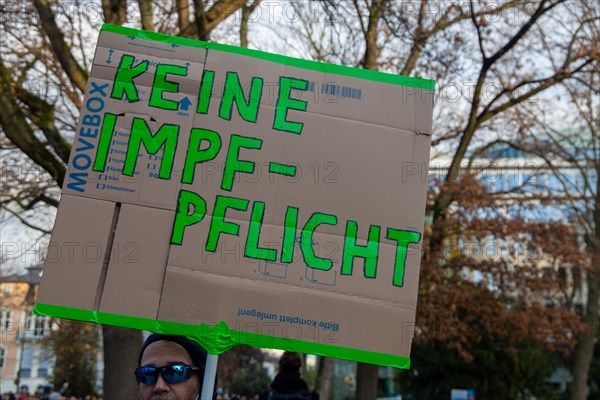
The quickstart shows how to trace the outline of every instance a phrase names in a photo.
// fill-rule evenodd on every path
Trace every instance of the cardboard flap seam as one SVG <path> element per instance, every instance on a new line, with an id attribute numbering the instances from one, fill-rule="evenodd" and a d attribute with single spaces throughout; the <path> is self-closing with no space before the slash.
<path id="1" fill-rule="evenodd" d="M 176 207 L 176 197 L 174 200 L 173 204 L 168 206 L 150 202 L 146 202 L 140 203 L 139 200 L 121 200 L 117 201 L 105 198 L 98 197 L 98 194 L 93 192 L 88 194 L 84 193 L 77 192 L 70 190 L 64 185 L 60 195 L 64 194 L 72 196 L 75 196 L 87 199 L 92 199 L 114 203 L 120 203 L 141 206 L 156 209 L 170 211 L 175 211 Z"/>
<path id="2" fill-rule="evenodd" d="M 314 115 L 333 119 L 337 120 L 341 120 L 346 122 L 351 121 L 349 122 L 362 123 L 368 127 L 373 126 L 386 128 L 398 131 L 402 133 L 413 135 L 416 134 L 431 135 L 429 134 L 412 130 L 382 123 L 373 122 L 364 120 L 345 117 L 335 116 L 335 115 L 319 113 L 310 111 L 310 108 L 303 112 L 308 115 Z M 414 120 L 415 115 L 413 111 L 412 120 Z M 267 105 L 264 106 L 274 108 L 274 107 Z"/>
<path id="3" fill-rule="evenodd" d="M 168 94 L 173 96 L 182 94 L 192 97 L 192 104 L 197 104 L 198 92 L 197 87 L 201 82 L 200 78 L 185 76 L 187 77 L 178 77 L 179 90 L 176 92 L 171 92 L 167 91 Z M 135 86 L 138 89 L 144 89 L 149 95 L 154 87 L 162 89 L 164 87 L 159 84 L 154 84 L 155 73 L 151 72 L 147 72 L 139 81 L 136 81 Z M 120 82 L 123 80 L 108 77 L 106 76 L 93 76 L 94 81 L 101 81 L 109 83 L 111 90 L 115 82 Z M 148 106 L 144 98 L 137 101 L 126 101 L 119 99 L 109 97 L 110 101 L 114 101 L 114 103 L 119 104 L 118 101 L 122 104 L 143 104 L 147 107 L 152 108 L 157 108 Z M 114 71 L 116 76 L 117 68 L 109 67 L 98 64 L 93 64 L 95 68 L 104 70 L 102 72 L 106 74 Z M 197 114 L 194 112 L 189 112 L 190 116 L 187 118 L 191 118 L 191 114 Z M 151 82 L 146 81 L 142 82 L 141 80 L 151 80 Z M 176 110 L 168 110 L 172 112 Z"/>
<path id="4" fill-rule="evenodd" d="M 114 204 L 114 208 L 110 231 L 109 236 L 107 240 L 106 251 L 104 257 L 103 264 L 100 277 L 97 288 L 93 307 L 94 311 L 98 311 L 100 307 L 102 300 L 102 296 L 106 282 L 107 273 L 109 268 L 116 229 L 118 222 L 121 208 L 121 204 L 118 202 Z"/>
<path id="5" fill-rule="evenodd" d="M 306 111 L 302 111 L 303 115 L 317 116 L 339 120 L 346 122 L 352 122 L 361 123 L 366 125 L 386 128 L 401 131 L 404 133 L 413 135 L 415 134 L 420 135 L 431 136 L 431 133 L 422 132 L 414 130 L 403 128 L 397 126 L 380 123 L 347 117 L 337 116 L 335 115 L 310 111 L 310 106 Z M 272 104 L 261 102 L 259 106 L 275 110 L 277 108 Z M 411 118 L 405 119 L 408 121 L 414 121 L 416 115 L 413 111 Z M 222 99 L 222 96 L 211 96 L 211 100 L 218 100 Z M 195 113 L 195 117 L 204 117 L 206 115 Z M 342 101 L 339 106 L 343 106 Z"/>
<path id="6" fill-rule="evenodd" d="M 190 64 L 195 64 L 199 65 L 204 63 L 197 60 L 190 62 L 189 58 L 188 58 L 182 54 L 178 54 L 175 52 L 163 55 L 156 55 L 152 54 L 146 55 L 140 52 L 136 52 L 142 56 L 149 57 L 144 61 L 152 61 L 159 60 L 165 63 L 176 62 L 181 62 L 184 66 L 186 62 Z M 106 46 L 98 46 L 96 49 L 100 51 L 97 54 L 107 53 L 111 50 L 121 52 L 125 54 L 135 51 L 132 49 L 127 49 L 126 46 L 119 45 L 117 46 L 108 47 Z M 103 60 L 96 60 L 97 56 L 93 60 L 93 65 L 99 65 L 114 68 L 116 69 L 118 67 L 118 63 L 114 63 L 106 64 L 102 63 Z M 157 49 L 163 51 L 169 51 L 169 49 Z M 111 61 L 117 60 L 119 59 L 115 58 Z M 149 58 L 153 58 L 155 60 L 147 59 Z"/>
<path id="7" fill-rule="evenodd" d="M 236 276 L 232 276 L 210 272 L 197 270 L 183 266 L 173 265 L 167 265 L 166 273 L 168 273 L 169 268 L 173 268 L 190 271 L 194 273 L 242 281 L 246 283 L 257 284 L 276 287 L 292 287 L 299 290 L 313 292 L 318 295 L 322 295 L 336 297 L 340 296 L 351 299 L 364 301 L 375 302 L 389 307 L 411 311 L 415 311 L 417 306 L 404 303 L 397 303 L 380 299 L 365 296 L 353 295 L 338 292 L 332 293 L 325 290 L 307 287 L 269 281 L 262 281 L 258 282 L 252 279 Z"/>

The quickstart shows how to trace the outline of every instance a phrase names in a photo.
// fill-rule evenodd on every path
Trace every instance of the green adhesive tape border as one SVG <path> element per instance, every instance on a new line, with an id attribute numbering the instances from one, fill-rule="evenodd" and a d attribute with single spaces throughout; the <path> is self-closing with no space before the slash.
<path id="1" fill-rule="evenodd" d="M 341 75 L 368 80 L 398 85 L 418 88 L 426 90 L 435 90 L 435 81 L 433 80 L 410 77 L 385 73 L 377 71 L 368 70 L 301 59 L 255 50 L 211 42 L 207 42 L 174 36 L 104 23 L 100 31 L 105 31 L 138 38 L 175 45 L 209 49 L 215 50 L 247 56 L 294 67 L 328 73 Z"/>
<path id="2" fill-rule="evenodd" d="M 211 354 L 219 354 L 241 344 L 264 348 L 271 348 L 326 356 L 336 358 L 407 369 L 410 367 L 410 358 L 363 350 L 343 347 L 327 344 L 288 339 L 248 332 L 232 330 L 223 322 L 211 327 L 205 324 L 195 325 L 149 319 L 80 309 L 41 303 L 37 303 L 34 309 L 34 314 L 117 326 L 167 334 L 184 335 L 199 343 Z"/>

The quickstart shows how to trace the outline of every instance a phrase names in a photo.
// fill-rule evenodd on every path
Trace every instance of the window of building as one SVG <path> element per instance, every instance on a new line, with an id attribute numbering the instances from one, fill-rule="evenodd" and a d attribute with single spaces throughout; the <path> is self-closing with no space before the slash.
<path id="1" fill-rule="evenodd" d="M 0 347 L 0 369 L 2 369 L 4 367 L 6 359 L 6 349 L 2 347 Z"/>
<path id="2" fill-rule="evenodd" d="M 36 337 L 43 337 L 46 335 L 45 334 L 49 333 L 49 324 L 50 322 L 49 317 L 45 316 L 36 316 L 35 319 L 35 323 L 34 330 Z"/>
<path id="3" fill-rule="evenodd" d="M 44 316 L 35 315 L 30 312 L 26 317 L 26 333 L 28 337 L 32 337 L 32 335 L 34 339 L 40 339 L 44 337 L 50 333 L 50 317 Z"/>
<path id="4" fill-rule="evenodd" d="M 507 176 L 508 179 L 507 184 L 507 190 L 512 190 L 510 191 L 517 189 L 520 185 L 520 175 L 518 171 L 516 170 L 512 170 Z"/>
<path id="5" fill-rule="evenodd" d="M 33 348 L 29 347 L 27 347 L 23 349 L 21 364 L 21 371 L 20 376 L 23 377 L 31 377 L 32 368 L 33 360 Z"/>
<path id="6" fill-rule="evenodd" d="M 0 330 L 8 331 L 12 322 L 12 311 L 6 310 L 0 310 Z"/>
<path id="7" fill-rule="evenodd" d="M 42 348 L 39 353 L 38 364 L 37 377 L 42 378 L 48 377 L 50 373 L 49 369 L 52 356 L 51 352 L 47 348 Z"/>
<path id="8" fill-rule="evenodd" d="M 0 286 L 2 295 L 9 296 L 12 294 L 12 285 L 10 284 L 3 284 L 1 285 Z"/>

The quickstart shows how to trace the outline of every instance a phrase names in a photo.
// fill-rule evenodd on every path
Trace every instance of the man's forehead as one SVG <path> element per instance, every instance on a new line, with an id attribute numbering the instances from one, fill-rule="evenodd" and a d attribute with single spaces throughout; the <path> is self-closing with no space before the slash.
<path id="1" fill-rule="evenodd" d="M 163 340 L 159 340 L 148 345 L 144 351 L 141 361 L 141 366 L 161 366 L 179 363 L 184 363 L 189 365 L 193 365 L 192 359 L 184 347 L 175 342 Z"/>

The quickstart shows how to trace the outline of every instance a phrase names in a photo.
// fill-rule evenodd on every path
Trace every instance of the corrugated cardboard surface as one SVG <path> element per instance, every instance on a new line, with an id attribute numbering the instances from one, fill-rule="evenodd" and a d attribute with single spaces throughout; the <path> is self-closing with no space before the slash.
<path id="1" fill-rule="evenodd" d="M 403 357 L 409 357 L 416 306 L 421 244 L 409 245 L 403 287 L 392 285 L 397 242 L 386 238 L 387 228 L 422 233 L 425 205 L 433 97 L 432 90 L 323 71 L 313 65 L 303 69 L 301 62 L 286 62 L 204 46 L 189 47 L 165 40 L 147 40 L 143 34 L 101 31 L 72 153 L 52 241 L 63 247 L 68 243 L 98 243 L 103 256 L 92 259 L 85 255 L 47 260 L 38 303 L 192 325 L 225 323 L 231 331 L 256 334 Z M 133 177 L 122 175 L 132 119 L 141 117 L 153 132 L 166 123 L 180 126 L 171 180 L 157 177 L 164 149 L 149 155 L 142 144 Z M 263 88 L 256 124 L 243 120 L 234 107 L 230 121 L 218 117 L 227 72 L 236 72 L 247 96 L 253 78 L 262 78 Z M 363 259 L 354 259 L 352 276 L 340 274 L 347 220 L 358 223 L 358 244 L 366 246 L 370 226 L 381 227 L 376 277 L 365 278 Z M 180 183 L 192 127 L 218 132 L 223 147 L 213 160 L 196 165 L 193 184 Z M 307 91 L 293 89 L 290 97 L 307 101 L 307 111 L 288 110 L 286 120 L 304 123 L 301 134 L 273 129 L 281 76 L 309 81 Z M 171 245 L 171 235 L 180 190 L 192 191 L 206 201 L 207 212 L 202 221 L 185 229 L 182 245 Z M 187 77 L 171 75 L 168 80 L 179 83 L 179 93 L 164 93 L 163 98 L 180 102 L 179 110 L 164 110 L 147 106 L 158 63 L 188 67 Z M 117 68 L 124 53 L 150 65 L 147 72 L 134 79 L 141 100 L 134 102 L 110 97 Z M 262 149 L 240 148 L 239 159 L 254 162 L 254 173 L 236 173 L 231 191 L 221 189 L 228 148 L 233 135 L 262 139 Z M 228 209 L 224 220 L 239 225 L 239 235 L 221 234 L 216 251 L 206 251 L 217 195 L 247 200 L 247 211 Z M 333 262 L 330 271 L 308 267 L 300 243 L 304 225 L 314 213 L 336 215 L 337 225 L 320 224 L 312 236 L 312 252 Z M 278 259 L 269 262 L 244 256 L 251 213 L 257 201 L 265 204 L 258 247 L 275 249 Z M 104 172 L 93 171 L 101 126 L 96 123 L 107 113 L 118 115 Z M 294 256 L 291 263 L 281 263 L 285 216 L 289 206 L 298 209 Z M 213 92 L 207 114 L 196 113 L 203 71 L 215 71 Z M 270 162 L 296 166 L 296 175 L 291 177 L 268 172 Z M 319 353 L 327 355 L 327 346 L 320 346 Z"/>

